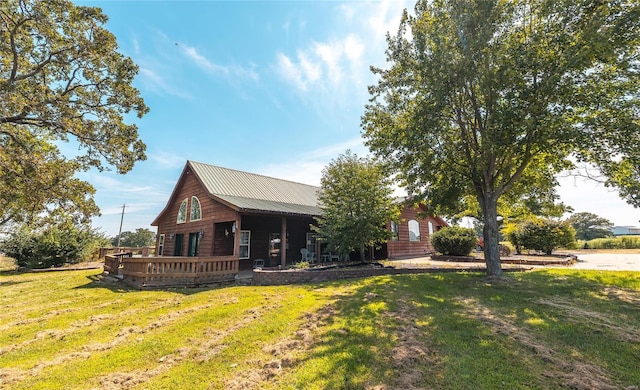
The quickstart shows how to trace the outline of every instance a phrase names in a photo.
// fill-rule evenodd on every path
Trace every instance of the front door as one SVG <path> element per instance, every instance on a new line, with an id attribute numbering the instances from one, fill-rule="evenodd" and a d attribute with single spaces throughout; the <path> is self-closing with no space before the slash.
<path id="1" fill-rule="evenodd" d="M 269 238 L 269 259 L 270 261 L 269 266 L 275 266 L 280 264 L 281 246 L 281 233 L 270 233 Z"/>
<path id="2" fill-rule="evenodd" d="M 189 233 L 188 254 L 186 255 L 190 257 L 194 257 L 198 256 L 199 240 L 199 233 L 195 232 L 197 233 Z"/>

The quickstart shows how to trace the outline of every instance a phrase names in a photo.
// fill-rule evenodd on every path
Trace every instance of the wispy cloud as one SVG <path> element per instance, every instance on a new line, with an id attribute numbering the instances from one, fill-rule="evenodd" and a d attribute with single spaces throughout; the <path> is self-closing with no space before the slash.
<path id="1" fill-rule="evenodd" d="M 141 67 L 139 72 L 140 78 L 140 82 L 144 85 L 145 89 L 161 95 L 169 95 L 185 99 L 193 99 L 193 96 L 186 92 L 176 88 L 174 85 L 168 82 L 161 76 L 150 68 L 145 67 Z"/>
<path id="2" fill-rule="evenodd" d="M 190 46 L 182 43 L 176 43 L 181 49 L 186 58 L 208 73 L 215 75 L 222 75 L 228 78 L 231 77 L 257 81 L 259 79 L 259 75 L 255 70 L 235 65 L 220 65 L 210 60 L 198 52 L 196 48 Z"/>
<path id="3" fill-rule="evenodd" d="M 258 172 L 265 175 L 317 186 L 318 186 L 322 175 L 322 171 L 328 163 L 349 149 L 353 152 L 360 156 L 365 156 L 368 152 L 361 139 L 357 138 L 326 146 L 313 150 L 302 155 L 295 156 L 290 160 L 285 160 L 275 164 L 269 164 L 262 167 Z"/>
<path id="4" fill-rule="evenodd" d="M 174 153 L 168 152 L 156 152 L 154 153 L 148 154 L 148 160 L 153 161 L 157 168 L 163 170 L 172 169 L 176 169 L 180 168 L 185 165 L 186 157 Z"/>
<path id="5" fill-rule="evenodd" d="M 354 101 L 363 101 L 366 97 L 366 84 L 375 81 L 369 69 L 369 65 L 384 66 L 387 32 L 395 34 L 404 8 L 411 9 L 411 3 L 406 0 L 384 0 L 376 2 L 356 2 L 337 5 L 334 24 L 345 28 L 331 31 L 331 35 L 324 40 L 309 41 L 291 54 L 280 51 L 275 54 L 274 70 L 284 82 L 292 86 L 299 93 L 306 95 L 316 103 L 319 99 L 324 101 L 326 106 L 334 106 L 341 103 L 348 104 Z"/>

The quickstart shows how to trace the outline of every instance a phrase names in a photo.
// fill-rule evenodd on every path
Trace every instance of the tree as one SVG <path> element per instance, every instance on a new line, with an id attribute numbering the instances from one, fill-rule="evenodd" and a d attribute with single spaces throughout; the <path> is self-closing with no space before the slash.
<path id="1" fill-rule="evenodd" d="M 136 247 L 152 246 L 155 244 L 155 240 L 156 236 L 154 232 L 148 229 L 144 228 L 137 228 L 134 232 L 126 231 L 121 233 L 120 241 L 120 245 L 126 247 Z M 116 247 L 118 240 L 117 236 L 112 239 L 112 245 Z"/>
<path id="2" fill-rule="evenodd" d="M 391 181 L 382 165 L 371 159 L 359 157 L 349 151 L 330 162 L 324 169 L 322 174 L 319 201 L 322 211 L 322 216 L 316 218 L 318 226 L 313 226 L 314 230 L 318 232 L 321 239 L 327 242 L 330 250 L 342 254 L 347 254 L 354 250 L 360 250 L 361 260 L 365 262 L 365 248 L 387 241 L 391 238 L 391 232 L 387 227 L 388 221 L 399 219 L 399 207 L 392 199 Z"/>
<path id="3" fill-rule="evenodd" d="M 640 3 L 635 0 L 594 1 L 590 0 L 539 0 L 517 1 L 457 0 L 419 0 L 415 7 L 415 16 L 403 15 L 397 35 L 387 37 L 389 69 L 371 68 L 380 81 L 369 89 L 372 96 L 362 119 L 363 134 L 370 149 L 378 156 L 385 156 L 410 192 L 419 195 L 439 215 L 454 215 L 463 209 L 462 200 L 472 195 L 477 201 L 484 226 L 484 251 L 488 275 L 502 276 L 498 242 L 498 203 L 500 199 L 517 199 L 555 193 L 557 172 L 574 167 L 574 161 L 593 163 L 608 180 L 606 184 L 620 187 L 622 195 L 636 206 L 640 204 L 631 191 L 640 186 L 640 124 L 637 119 L 640 108 L 640 66 L 638 60 L 640 41 Z"/>
<path id="4" fill-rule="evenodd" d="M 586 241 L 598 238 L 605 238 L 613 235 L 612 229 L 614 225 L 612 222 L 607 219 L 592 213 L 586 212 L 572 214 L 566 221 L 575 229 L 577 239 Z"/>
<path id="5" fill-rule="evenodd" d="M 138 137 L 136 124 L 124 124 L 124 116 L 133 111 L 141 118 L 148 110 L 138 92 L 131 84 L 139 69 L 131 59 L 119 54 L 115 37 L 102 26 L 108 21 L 99 8 L 78 6 L 67 0 L 38 1 L 34 0 L 4 0 L 0 4 L 0 226 L 24 222 L 81 223 L 100 212 L 91 197 L 95 191 L 91 185 L 74 177 L 77 172 L 93 167 L 102 170 L 114 165 L 119 173 L 127 173 L 136 161 L 145 159 L 145 145 Z M 70 142 L 79 149 L 76 157 L 65 157 L 56 146 L 62 142 Z"/>
<path id="6" fill-rule="evenodd" d="M 518 228 L 517 235 L 518 244 L 525 248 L 543 251 L 546 255 L 551 255 L 553 250 L 559 247 L 571 247 L 575 241 L 575 231 L 571 225 L 565 221 L 557 221 L 548 219 L 534 218 L 521 223 Z M 515 245 L 517 243 L 511 242 Z"/>

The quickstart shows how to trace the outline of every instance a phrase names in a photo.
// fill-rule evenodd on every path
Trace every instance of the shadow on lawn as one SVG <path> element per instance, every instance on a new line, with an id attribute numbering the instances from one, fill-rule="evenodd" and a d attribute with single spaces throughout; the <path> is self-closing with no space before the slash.
<path id="1" fill-rule="evenodd" d="M 595 273 L 575 273 L 559 274 L 545 271 L 507 275 L 504 279 L 491 279 L 480 273 L 432 274 L 379 277 L 358 281 L 359 286 L 319 313 L 322 325 L 310 353 L 303 359 L 302 364 L 315 367 L 304 379 L 328 388 L 367 388 L 383 385 L 393 388 L 476 388 L 506 387 L 523 389 L 523 383 L 544 388 L 585 384 L 626 386 L 640 382 L 640 374 L 629 367 L 629 361 L 634 361 L 637 348 L 628 345 L 630 340 L 640 340 L 640 329 L 635 325 L 616 327 L 618 323 L 640 324 L 640 314 L 637 309 L 639 290 L 630 290 L 631 297 L 606 293 L 609 284 L 620 286 L 637 285 L 637 274 L 600 276 Z M 580 373 L 579 367 L 593 367 L 591 373 Z"/>
<path id="2" fill-rule="evenodd" d="M 87 275 L 87 279 L 90 281 L 86 284 L 74 288 L 77 289 L 94 289 L 99 288 L 106 289 L 112 292 L 123 293 L 130 293 L 144 291 L 164 291 L 178 293 L 184 295 L 191 295 L 206 291 L 207 291 L 229 287 L 232 285 L 209 285 L 201 287 L 178 287 L 150 288 L 140 289 L 130 286 L 116 278 L 102 274 Z"/>

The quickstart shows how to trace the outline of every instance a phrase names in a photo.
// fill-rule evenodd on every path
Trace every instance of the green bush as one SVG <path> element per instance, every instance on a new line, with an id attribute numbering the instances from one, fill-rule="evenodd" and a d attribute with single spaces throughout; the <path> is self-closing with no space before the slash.
<path id="1" fill-rule="evenodd" d="M 550 255 L 554 249 L 561 247 L 571 247 L 575 245 L 575 230 L 570 224 L 564 221 L 558 221 L 543 219 L 534 219 L 523 222 L 520 226 L 518 234 L 519 244 L 528 249 L 538 250 Z"/>
<path id="2" fill-rule="evenodd" d="M 431 241 L 436 251 L 444 255 L 463 256 L 467 255 L 476 247 L 477 239 L 474 230 L 457 226 L 453 226 L 444 228 L 434 233 L 431 237 Z"/>
<path id="3" fill-rule="evenodd" d="M 640 236 L 619 236 L 621 237 L 604 238 L 600 238 L 591 240 L 584 243 L 583 248 L 588 249 L 640 249 Z"/>
<path id="4" fill-rule="evenodd" d="M 91 252 L 98 246 L 105 243 L 106 239 L 102 234 L 88 228 L 73 227 L 65 228 L 52 227 L 41 231 L 33 230 L 23 226 L 0 243 L 0 249 L 8 256 L 16 260 L 18 266 L 32 269 L 57 267 L 68 263 L 72 264 L 77 263 L 91 256 Z"/>

